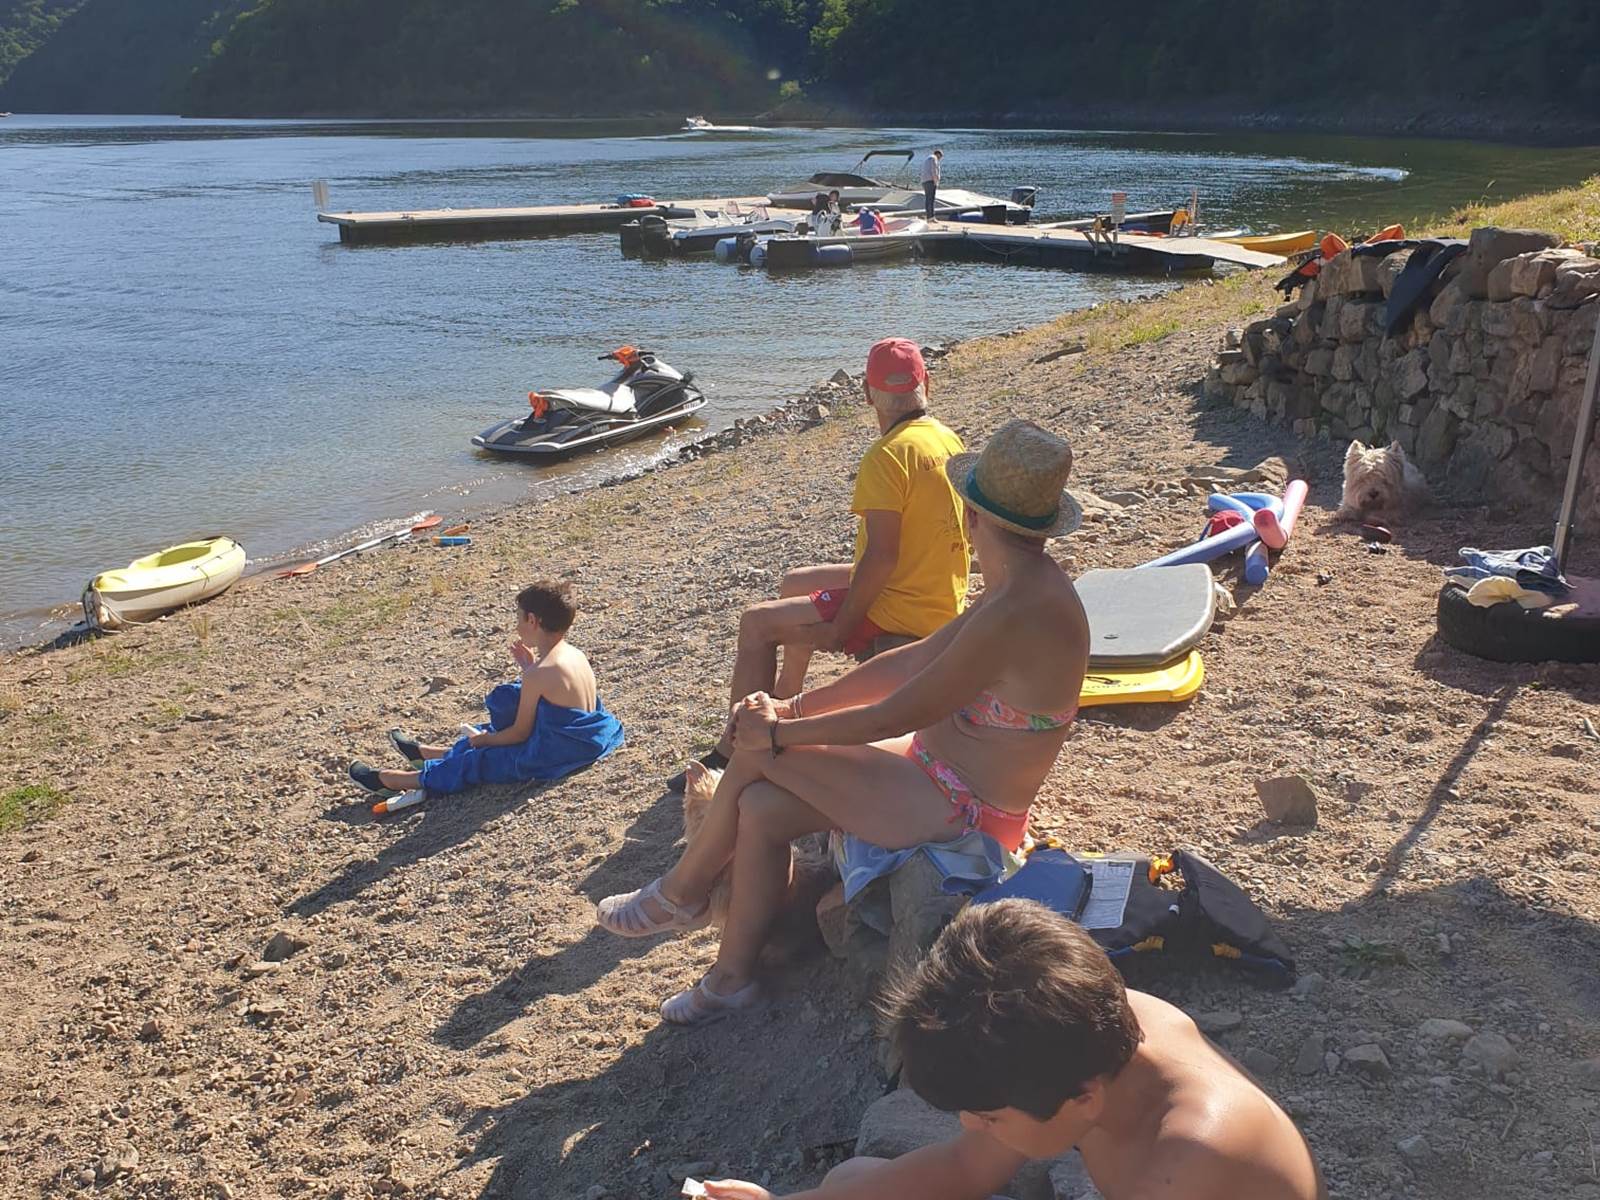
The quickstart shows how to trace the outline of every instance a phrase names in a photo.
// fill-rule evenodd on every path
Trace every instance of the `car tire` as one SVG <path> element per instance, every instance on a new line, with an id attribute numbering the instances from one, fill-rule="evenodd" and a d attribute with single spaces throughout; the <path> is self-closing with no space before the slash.
<path id="1" fill-rule="evenodd" d="M 1468 603 L 1465 590 L 1448 584 L 1440 592 L 1437 608 L 1437 625 L 1440 638 L 1457 649 L 1483 659 L 1502 662 L 1539 662 L 1600 663 L 1600 617 L 1556 616 L 1544 610 L 1526 609 L 1511 601 L 1484 608 Z"/>

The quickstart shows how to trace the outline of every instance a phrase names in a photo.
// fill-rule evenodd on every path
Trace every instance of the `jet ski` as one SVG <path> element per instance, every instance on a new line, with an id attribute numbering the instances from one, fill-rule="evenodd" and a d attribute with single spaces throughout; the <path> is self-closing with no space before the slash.
<path id="1" fill-rule="evenodd" d="M 530 414 L 498 424 L 471 438 L 472 445 L 495 454 L 547 461 L 633 439 L 664 428 L 700 410 L 707 402 L 701 390 L 694 386 L 692 373 L 682 373 L 648 351 L 626 345 L 599 357 L 599 361 L 613 360 L 622 368 L 618 374 L 597 388 L 570 388 L 529 392 Z"/>

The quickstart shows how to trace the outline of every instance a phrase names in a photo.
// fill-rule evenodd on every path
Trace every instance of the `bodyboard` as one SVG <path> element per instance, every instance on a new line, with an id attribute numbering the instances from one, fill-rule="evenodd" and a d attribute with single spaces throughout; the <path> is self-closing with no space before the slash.
<path id="1" fill-rule="evenodd" d="M 1156 570 L 1134 569 L 1089 570 L 1073 581 L 1087 616 L 1090 633 L 1090 668 L 1124 671 L 1170 664 L 1195 648 L 1211 627 L 1215 612 L 1215 589 L 1210 569 L 1205 563 L 1193 563 Z"/>
<path id="2" fill-rule="evenodd" d="M 1200 689 L 1204 681 L 1204 667 L 1199 651 L 1191 651 L 1179 661 L 1160 667 L 1109 671 L 1092 665 L 1085 678 L 1079 707 L 1120 704 L 1181 702 L 1190 698 Z"/>

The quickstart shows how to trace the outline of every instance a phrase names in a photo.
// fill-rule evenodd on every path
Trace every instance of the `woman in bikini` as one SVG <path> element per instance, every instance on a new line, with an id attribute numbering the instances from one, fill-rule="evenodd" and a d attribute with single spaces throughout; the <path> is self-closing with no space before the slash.
<path id="1" fill-rule="evenodd" d="M 598 923 L 621 936 L 638 937 L 704 925 L 712 882 L 732 859 L 732 895 L 717 962 L 700 983 L 662 1003 L 665 1020 L 694 1025 L 752 1006 L 758 999 L 755 963 L 787 889 L 794 838 L 835 827 L 888 850 L 950 840 L 976 829 L 1012 851 L 1024 840 L 1030 804 L 1057 757 L 1076 709 L 1088 660 L 1088 622 L 1070 580 L 1046 551 L 1046 539 L 1072 532 L 1082 516 L 1064 488 L 1073 457 L 1066 442 L 1033 423 L 1015 420 L 1002 427 L 979 454 L 954 455 L 945 466 L 952 486 L 965 503 L 966 526 L 986 582 L 982 601 L 918 643 L 879 655 L 836 681 L 781 702 L 759 693 L 737 705 L 735 750 L 698 837 L 670 872 L 637 891 L 607 898 L 599 904 Z"/>

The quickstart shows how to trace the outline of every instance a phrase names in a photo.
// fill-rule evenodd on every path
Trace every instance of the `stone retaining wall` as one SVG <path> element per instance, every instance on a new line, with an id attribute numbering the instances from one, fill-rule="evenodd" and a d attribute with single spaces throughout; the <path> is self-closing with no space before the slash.
<path id="1" fill-rule="evenodd" d="M 1395 439 L 1430 477 L 1457 492 L 1549 508 L 1560 501 L 1600 303 L 1600 261 L 1580 250 L 1558 248 L 1560 239 L 1546 233 L 1488 228 L 1473 231 L 1468 250 L 1453 262 L 1405 322 L 1386 337 L 1385 316 L 1389 292 L 1414 250 L 1401 248 L 1381 258 L 1341 254 L 1277 314 L 1231 332 L 1204 384 L 1207 398 L 1236 405 L 1304 436 L 1382 444 Z M 1600 461 L 1599 455 L 1580 494 L 1579 513 L 1600 519 Z"/>

